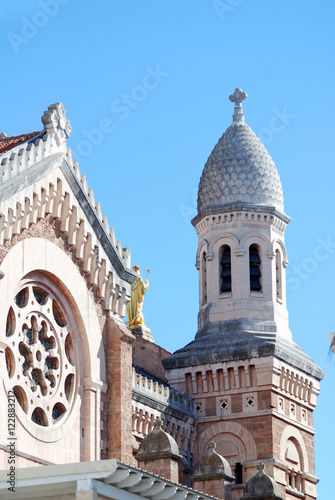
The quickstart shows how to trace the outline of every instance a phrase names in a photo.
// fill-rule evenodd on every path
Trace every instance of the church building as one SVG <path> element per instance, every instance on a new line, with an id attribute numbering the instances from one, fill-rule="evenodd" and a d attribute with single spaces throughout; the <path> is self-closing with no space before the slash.
<path id="1" fill-rule="evenodd" d="M 235 104 L 233 121 L 214 148 L 204 168 L 199 185 L 197 215 L 192 222 L 198 236 L 196 267 L 199 273 L 199 301 L 198 330 L 193 341 L 173 354 L 156 344 L 150 330 L 144 324 L 141 309 L 147 282 L 141 278 L 138 266 L 131 266 L 131 249 L 122 247 L 66 143 L 72 128 L 61 103 L 50 105 L 41 118 L 44 130 L 11 137 L 0 135 L 0 471 L 0 498 L 45 499 L 163 499 L 290 500 L 316 498 L 313 415 L 323 373 L 291 338 L 286 303 L 285 269 L 288 263 L 284 236 L 290 218 L 284 213 L 283 194 L 279 174 L 268 152 L 245 121 L 241 102 L 248 96 L 238 88 L 229 98 Z"/>

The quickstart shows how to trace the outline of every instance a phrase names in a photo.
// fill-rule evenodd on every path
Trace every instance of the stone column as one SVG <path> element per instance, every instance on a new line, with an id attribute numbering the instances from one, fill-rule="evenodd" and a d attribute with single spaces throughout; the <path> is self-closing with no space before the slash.
<path id="1" fill-rule="evenodd" d="M 101 460 L 101 445 L 100 447 L 101 437 L 100 435 L 101 431 L 101 390 L 105 390 L 105 386 L 102 381 L 88 377 L 83 380 L 84 390 L 84 457 L 85 461 Z"/>

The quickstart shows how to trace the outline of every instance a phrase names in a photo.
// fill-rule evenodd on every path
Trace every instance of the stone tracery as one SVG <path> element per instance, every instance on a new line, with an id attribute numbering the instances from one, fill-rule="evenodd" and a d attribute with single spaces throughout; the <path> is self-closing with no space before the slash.
<path id="1" fill-rule="evenodd" d="M 56 296 L 50 290 L 39 283 L 31 282 L 22 286 L 16 295 L 10 308 L 7 317 L 6 336 L 8 340 L 8 345 L 6 349 L 6 364 L 10 385 L 16 395 L 17 401 L 29 420 L 40 426 L 48 427 L 58 425 L 69 413 L 75 397 L 76 377 L 76 359 L 73 336 L 71 332 L 71 327 L 64 310 Z"/>

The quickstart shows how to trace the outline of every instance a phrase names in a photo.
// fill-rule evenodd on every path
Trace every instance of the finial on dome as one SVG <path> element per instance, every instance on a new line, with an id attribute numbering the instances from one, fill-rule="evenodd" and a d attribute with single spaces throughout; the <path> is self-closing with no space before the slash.
<path id="1" fill-rule="evenodd" d="M 211 450 L 215 450 L 216 446 L 216 443 L 214 441 L 210 441 L 207 446 L 208 449 Z"/>
<path id="2" fill-rule="evenodd" d="M 265 467 L 263 462 L 260 462 L 257 467 L 257 468 L 259 472 L 260 473 L 264 472 L 264 467 Z"/>
<path id="3" fill-rule="evenodd" d="M 247 94 L 240 89 L 236 88 L 233 94 L 229 96 L 230 101 L 235 103 L 233 118 L 233 125 L 240 125 L 244 123 L 244 117 L 242 105 L 242 101 L 246 99 L 248 97 Z"/>
<path id="4" fill-rule="evenodd" d="M 161 419 L 157 418 L 154 422 L 153 424 L 155 432 L 156 431 L 161 430 L 162 426 L 163 423 Z"/>

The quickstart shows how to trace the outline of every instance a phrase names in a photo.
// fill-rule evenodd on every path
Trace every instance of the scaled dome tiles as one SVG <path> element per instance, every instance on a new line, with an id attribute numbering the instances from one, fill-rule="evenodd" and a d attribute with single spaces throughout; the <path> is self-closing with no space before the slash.
<path id="1" fill-rule="evenodd" d="M 203 215 L 219 210 L 225 205 L 240 202 L 261 205 L 272 206 L 283 211 L 283 192 L 278 172 L 267 150 L 249 126 L 244 123 L 238 124 L 233 122 L 220 139 L 209 157 L 203 171 L 200 181 L 198 193 L 198 214 Z"/>

